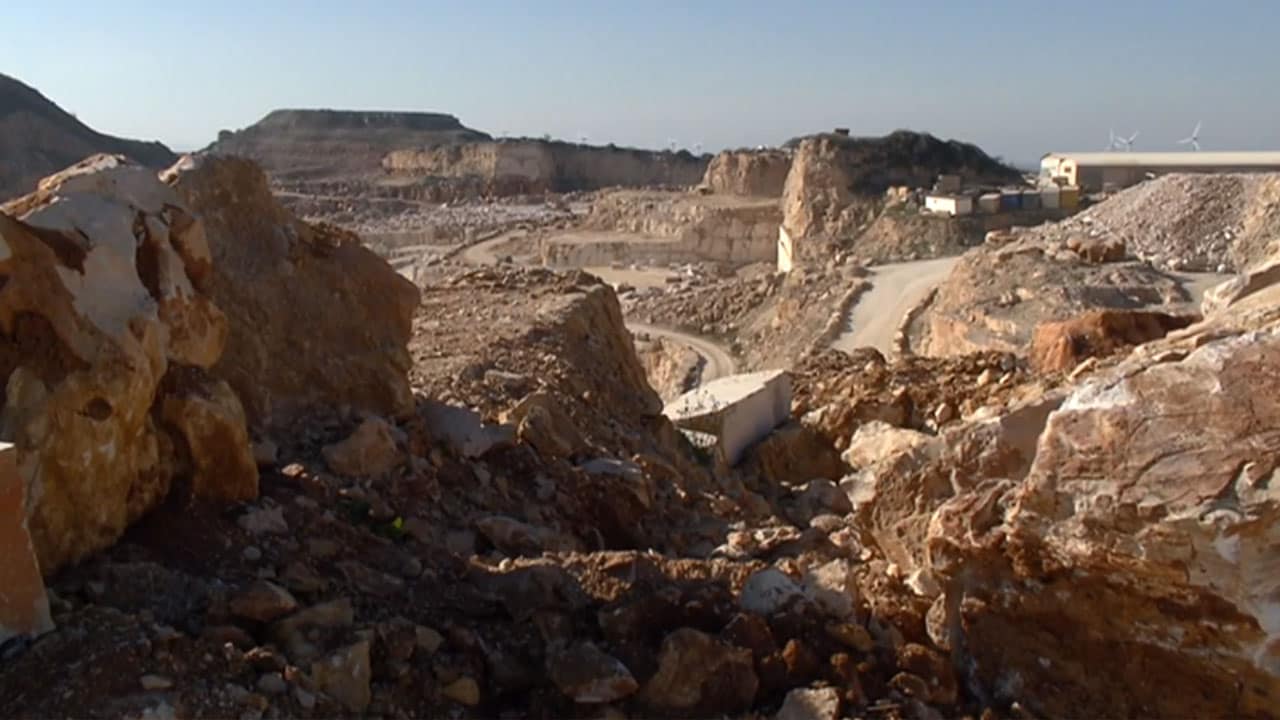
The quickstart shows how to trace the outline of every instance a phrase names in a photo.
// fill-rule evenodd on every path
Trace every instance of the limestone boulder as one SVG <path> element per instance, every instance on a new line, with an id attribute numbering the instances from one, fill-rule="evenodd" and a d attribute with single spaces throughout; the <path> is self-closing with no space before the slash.
<path id="1" fill-rule="evenodd" d="M 227 320 L 208 294 L 212 261 L 202 224 L 172 189 L 159 182 L 151 171 L 114 156 L 95 156 L 41 182 L 37 192 L 0 207 L 0 375 L 5 383 L 0 435 L 17 446 L 19 472 L 30 485 L 29 528 L 42 571 L 48 574 L 112 543 L 127 526 L 165 498 L 175 477 L 187 476 L 198 495 L 239 501 L 256 497 L 258 477 L 234 394 L 205 373 L 220 359 L 229 331 Z"/>
<path id="2" fill-rule="evenodd" d="M 1037 433 L 1033 459 L 1025 475 L 977 472 L 982 479 L 938 508 L 928 529 L 928 560 L 945 589 L 947 640 L 974 694 L 1001 703 L 1015 696 L 1034 714 L 1047 716 L 1270 717 L 1280 702 L 1280 578 L 1276 565 L 1280 543 L 1280 433 L 1280 287 L 1272 285 L 1246 296 L 1204 322 L 1138 348 L 1122 364 L 1073 388 Z"/>
<path id="3" fill-rule="evenodd" d="M 213 375 L 229 383 L 241 400 L 251 426 L 269 430 L 317 408 L 342 405 L 385 416 L 398 416 L 413 408 L 407 373 L 411 363 L 407 347 L 418 296 L 417 289 L 351 234 L 330 226 L 314 226 L 299 220 L 273 198 L 264 173 L 252 162 L 237 157 L 187 156 L 161 175 L 184 204 L 201 218 L 211 264 L 207 279 L 208 294 L 229 319 L 225 352 L 212 368 Z"/>

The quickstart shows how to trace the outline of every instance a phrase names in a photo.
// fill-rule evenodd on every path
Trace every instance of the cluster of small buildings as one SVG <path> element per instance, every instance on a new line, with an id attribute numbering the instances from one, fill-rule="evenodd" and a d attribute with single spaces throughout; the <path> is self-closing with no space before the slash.
<path id="1" fill-rule="evenodd" d="M 929 212 L 954 216 L 961 216 L 977 214 L 986 215 L 1047 210 L 1074 210 L 1079 207 L 1080 193 L 1079 187 L 1051 184 L 1036 188 L 962 189 L 961 177 L 953 175 L 941 175 L 931 192 L 924 197 L 924 209 Z"/>

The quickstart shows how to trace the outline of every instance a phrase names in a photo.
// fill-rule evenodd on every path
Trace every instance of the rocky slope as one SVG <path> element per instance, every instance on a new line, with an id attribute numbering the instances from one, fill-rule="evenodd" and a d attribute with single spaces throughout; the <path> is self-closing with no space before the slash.
<path id="1" fill-rule="evenodd" d="M 455 116 L 440 113 L 286 109 L 273 111 L 254 124 L 237 131 L 224 131 L 206 150 L 214 154 L 243 156 L 257 162 L 277 181 L 335 179 L 380 174 L 382 158 L 394 149 L 427 147 L 491 139 L 487 134 L 465 127 Z"/>
<path id="2" fill-rule="evenodd" d="M 34 190 L 38 180 L 96 153 L 122 154 L 139 163 L 155 168 L 168 167 L 177 157 L 161 143 L 129 140 L 98 133 L 85 125 L 34 89 L 11 77 L 0 73 L 0 202 Z"/>
<path id="3" fill-rule="evenodd" d="M 1030 237 L 1021 238 L 1006 245 L 984 245 L 965 254 L 936 293 L 934 299 L 912 324 L 912 349 L 926 355 L 960 355 L 980 350 L 1021 351 L 1027 346 L 1038 323 L 1071 318 L 1091 309 L 1136 309 L 1186 305 L 1190 300 L 1176 280 L 1143 263 L 1123 260 L 1123 248 L 1118 245 L 1114 255 L 1089 256 L 1093 244 L 1075 251 L 1059 245 L 1046 245 Z"/>
<path id="4" fill-rule="evenodd" d="M 853 138 L 836 135 L 820 135 L 792 141 L 794 155 L 782 193 L 783 227 L 796 244 L 797 258 L 818 262 L 830 256 L 833 247 L 846 247 L 877 215 L 884 203 L 885 191 L 892 186 L 930 187 L 940 173 L 959 174 L 970 184 L 1021 183 L 1020 174 L 987 155 L 975 146 L 955 141 L 942 141 L 930 135 L 899 130 L 883 138 Z"/>
<path id="5" fill-rule="evenodd" d="M 1165 270 L 1224 271 L 1247 268 L 1273 254 L 1280 234 L 1280 173 L 1253 174 L 1198 174 L 1161 176 L 1125 190 L 1069 220 L 1042 228 L 1043 238 L 1062 243 L 1073 237 L 1105 239 L 1125 243 L 1133 254 Z"/>

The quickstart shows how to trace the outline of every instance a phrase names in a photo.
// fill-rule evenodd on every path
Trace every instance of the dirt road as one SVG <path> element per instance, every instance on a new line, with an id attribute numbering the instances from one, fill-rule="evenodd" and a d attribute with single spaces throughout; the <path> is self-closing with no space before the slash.
<path id="1" fill-rule="evenodd" d="M 702 384 L 721 377 L 734 374 L 736 370 L 736 362 L 730 353 L 719 344 L 706 338 L 666 328 L 640 323 L 627 322 L 625 327 L 633 333 L 665 338 L 679 344 L 685 345 L 704 358 L 705 364 L 701 379 Z"/>
<path id="2" fill-rule="evenodd" d="M 847 352 L 859 347 L 872 346 L 887 355 L 891 353 L 897 328 L 907 310 L 920 301 L 935 287 L 943 281 L 959 258 L 949 257 L 931 260 L 886 264 L 872 268 L 871 287 L 856 303 L 846 320 L 844 332 L 832 342 L 832 347 Z"/>

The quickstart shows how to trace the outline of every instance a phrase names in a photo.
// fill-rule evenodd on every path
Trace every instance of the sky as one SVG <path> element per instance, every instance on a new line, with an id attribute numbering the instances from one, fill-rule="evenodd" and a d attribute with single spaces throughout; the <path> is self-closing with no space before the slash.
<path id="1" fill-rule="evenodd" d="M 1135 150 L 1171 149 L 1201 121 L 1204 150 L 1280 150 L 1280 3 L 1267 0 L 957 1 L 757 0 L 630 0 L 486 2 L 278 0 L 161 3 L 130 0 L 9 2 L 0 66 L 101 132 L 165 142 L 179 151 L 204 147 L 223 129 L 243 129 L 277 107 L 441 111 L 490 134 L 543 136 L 643 147 L 721 148 L 779 144 L 791 137 L 841 126 L 865 136 L 906 128 L 977 143 L 991 153 L 1027 166 L 1049 151 L 1103 150 L 1110 129 L 1123 136 L 1138 132 Z"/>

